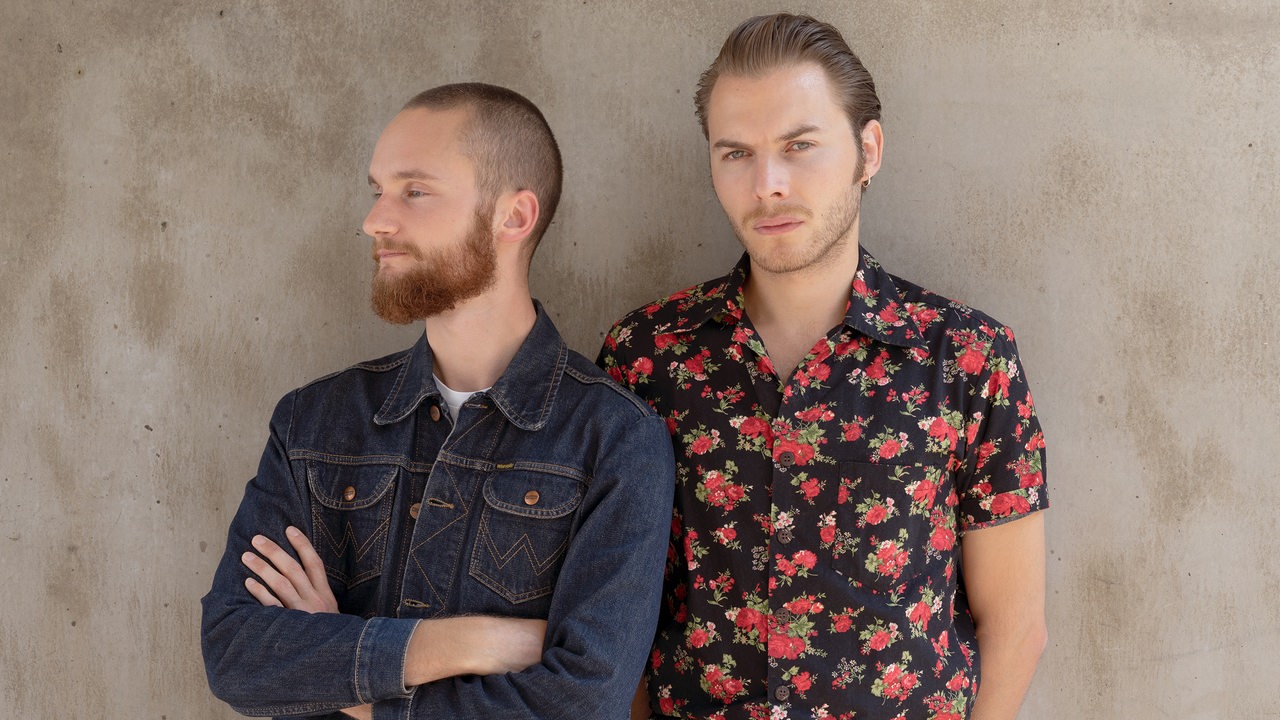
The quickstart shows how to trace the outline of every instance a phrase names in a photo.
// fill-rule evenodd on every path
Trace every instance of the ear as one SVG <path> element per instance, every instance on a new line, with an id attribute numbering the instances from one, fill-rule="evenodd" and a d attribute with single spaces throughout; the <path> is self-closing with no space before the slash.
<path id="1" fill-rule="evenodd" d="M 495 236 L 501 242 L 520 243 L 527 239 L 532 232 L 540 215 L 540 208 L 537 197 L 532 191 L 526 189 L 502 194 L 495 204 L 494 219 Z"/>
<path id="2" fill-rule="evenodd" d="M 864 156 L 864 164 L 863 177 L 859 181 L 867 181 L 878 172 L 881 164 L 883 151 L 883 136 L 881 124 L 876 120 L 870 120 L 864 126 L 860 134 L 860 139 Z"/>

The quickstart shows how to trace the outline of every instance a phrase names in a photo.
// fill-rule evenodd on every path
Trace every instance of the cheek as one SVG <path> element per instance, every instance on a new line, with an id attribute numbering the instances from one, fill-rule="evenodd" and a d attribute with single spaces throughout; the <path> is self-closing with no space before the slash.
<path id="1" fill-rule="evenodd" d="M 712 170 L 712 176 L 713 189 L 723 208 L 731 215 L 736 215 L 734 208 L 740 207 L 745 201 L 744 192 L 749 193 L 749 188 L 745 187 L 739 173 Z"/>

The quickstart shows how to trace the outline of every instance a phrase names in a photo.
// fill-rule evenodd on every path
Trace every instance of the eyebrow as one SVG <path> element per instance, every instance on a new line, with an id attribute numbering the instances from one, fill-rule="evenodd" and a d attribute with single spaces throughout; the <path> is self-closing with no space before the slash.
<path id="1" fill-rule="evenodd" d="M 785 133 L 778 138 L 778 142 L 788 142 L 809 133 L 820 130 L 818 126 L 810 124 L 806 124 L 797 127 Z M 737 149 L 743 149 L 748 147 L 746 143 L 731 139 L 720 139 L 713 144 L 712 148 Z"/>
<path id="2" fill-rule="evenodd" d="M 438 181 L 439 177 L 421 170 L 402 170 L 393 174 L 391 179 L 400 181 L 411 180 Z M 368 184 L 372 186 L 378 184 L 371 174 L 368 177 Z"/>

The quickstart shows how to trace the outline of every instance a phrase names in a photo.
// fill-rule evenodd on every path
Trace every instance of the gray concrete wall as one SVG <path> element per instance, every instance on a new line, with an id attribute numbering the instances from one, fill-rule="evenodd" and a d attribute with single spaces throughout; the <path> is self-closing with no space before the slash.
<path id="1" fill-rule="evenodd" d="M 722 272 L 738 254 L 709 186 L 704 147 L 691 112 L 692 85 L 729 29 L 746 15 L 777 8 L 759 0 L 654 3 L 592 0 L 549 2 L 6 0 L 0 8 L 0 561 L 0 697 L 11 718 L 231 718 L 207 691 L 198 652 L 197 613 L 244 483 L 255 470 L 273 401 L 309 378 L 411 343 L 416 331 L 382 326 L 367 309 L 367 243 L 358 230 L 369 201 L 363 178 L 374 138 L 402 100 L 428 85 L 473 78 L 514 86 L 543 106 L 564 147 L 569 178 L 562 211 L 534 266 L 534 286 L 576 348 L 592 356 L 610 320 L 652 296 Z M 892 271 L 986 310 L 1016 327 L 1050 442 L 1049 646 L 1022 718 L 1280 718 L 1273 685 L 1280 651 L 1280 553 L 1275 506 L 1280 425 L 1280 205 L 1276 179 L 1280 164 L 1280 12 L 1274 0 L 917 3 L 826 1 L 795 4 L 839 25 L 877 77 L 886 110 L 887 161 L 866 199 L 864 241 Z"/>

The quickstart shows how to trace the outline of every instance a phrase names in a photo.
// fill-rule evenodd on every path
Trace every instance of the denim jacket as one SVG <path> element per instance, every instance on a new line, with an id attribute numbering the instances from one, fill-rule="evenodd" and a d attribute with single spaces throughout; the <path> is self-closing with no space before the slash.
<path id="1" fill-rule="evenodd" d="M 335 373 L 289 393 L 277 406 L 257 476 L 248 483 L 209 594 L 203 600 L 202 645 L 212 692 L 242 714 L 338 717 L 336 709 L 373 702 L 375 718 L 625 718 L 653 638 L 668 542 L 674 472 L 671 445 L 664 423 L 643 402 L 621 389 L 586 359 L 568 349 L 539 304 L 535 326 L 493 388 L 465 402 L 454 430 L 432 377 L 432 354 L 425 335 L 411 349 Z M 408 640 L 419 620 L 472 614 L 546 619 L 543 661 L 516 674 L 449 678 L 408 689 L 402 683 Z M 249 572 L 239 561 L 255 534 L 265 534 L 287 548 L 283 530 L 290 524 L 305 530 L 323 560 L 341 613 L 317 614 L 260 605 L 243 586 Z"/>

